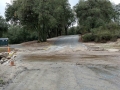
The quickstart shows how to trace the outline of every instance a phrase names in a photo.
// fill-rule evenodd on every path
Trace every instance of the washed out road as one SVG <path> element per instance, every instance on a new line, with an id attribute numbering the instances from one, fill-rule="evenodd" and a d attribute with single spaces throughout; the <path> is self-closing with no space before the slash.
<path id="1" fill-rule="evenodd" d="M 120 53 L 118 52 L 97 51 L 87 51 L 86 46 L 80 42 L 78 42 L 79 38 L 79 36 L 75 35 L 71 36 L 65 36 L 56 38 L 54 42 L 54 45 L 44 50 L 27 50 L 27 48 L 23 50 L 18 51 L 15 61 L 16 66 L 12 67 L 9 68 L 10 74 L 12 76 L 10 80 L 9 84 L 5 85 L 1 90 L 120 90 Z"/>

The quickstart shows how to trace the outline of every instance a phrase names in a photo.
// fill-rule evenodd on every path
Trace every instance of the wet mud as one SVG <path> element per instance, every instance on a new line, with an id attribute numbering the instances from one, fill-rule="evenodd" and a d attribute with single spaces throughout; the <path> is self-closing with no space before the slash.
<path id="1" fill-rule="evenodd" d="M 70 61 L 70 59 L 69 61 L 70 57 L 65 55 L 58 55 L 60 56 L 54 55 L 50 56 L 46 56 L 32 55 L 31 56 L 27 55 L 29 56 L 24 56 L 24 60 L 23 58 L 24 61 L 30 61 L 32 62 L 41 61 L 39 62 L 43 61 L 54 62 L 56 61 L 57 62 L 66 62 Z"/>
<path id="2" fill-rule="evenodd" d="M 30 62 L 41 61 L 39 62 L 43 61 L 56 62 L 78 62 L 82 60 L 110 60 L 115 57 L 117 56 L 113 55 L 92 55 L 82 54 L 80 55 L 25 55 L 23 59 L 25 61 L 32 61 Z"/>

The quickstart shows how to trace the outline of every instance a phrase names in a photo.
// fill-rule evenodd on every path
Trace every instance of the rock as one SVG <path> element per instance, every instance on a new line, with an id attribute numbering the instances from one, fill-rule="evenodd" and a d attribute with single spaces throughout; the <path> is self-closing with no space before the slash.
<path id="1" fill-rule="evenodd" d="M 4 60 L 0 60 L 3 62 L 4 62 Z"/>
<path id="2" fill-rule="evenodd" d="M 2 83 L 1 85 L 0 83 L 0 87 L 3 87 Z"/>
<path id="3" fill-rule="evenodd" d="M 11 59 L 10 55 L 9 57 L 8 55 L 7 59 Z"/>
<path id="4" fill-rule="evenodd" d="M 3 57 L 3 56 L 0 52 L 0 61 Z"/>
<path id="5" fill-rule="evenodd" d="M 8 53 L 0 53 L 0 59 L 5 58 L 8 56 Z"/>
<path id="6" fill-rule="evenodd" d="M 5 60 L 7 58 L 4 57 L 0 60 Z"/>
<path id="7" fill-rule="evenodd" d="M 3 52 L 3 56 L 6 57 L 9 55 L 9 54 L 5 52 L 4 54 Z"/>
<path id="8" fill-rule="evenodd" d="M 7 59 L 4 60 L 5 62 L 9 60 Z"/>
<path id="9" fill-rule="evenodd" d="M 0 53 L 0 57 L 2 54 L 3 53 Z"/>

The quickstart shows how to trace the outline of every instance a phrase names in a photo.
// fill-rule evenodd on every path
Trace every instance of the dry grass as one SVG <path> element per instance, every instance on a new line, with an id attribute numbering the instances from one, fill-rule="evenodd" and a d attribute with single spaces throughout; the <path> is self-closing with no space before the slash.
<path id="1" fill-rule="evenodd" d="M 8 47 L 0 47 L 0 53 L 4 52 L 8 52 Z M 10 48 L 10 51 L 15 50 L 12 48 Z"/>
<path id="2" fill-rule="evenodd" d="M 98 47 L 106 49 L 120 49 L 120 40 L 119 38 L 116 42 L 112 42 L 102 43 L 93 43 L 95 42 L 83 43 L 86 45 L 92 47 Z"/>

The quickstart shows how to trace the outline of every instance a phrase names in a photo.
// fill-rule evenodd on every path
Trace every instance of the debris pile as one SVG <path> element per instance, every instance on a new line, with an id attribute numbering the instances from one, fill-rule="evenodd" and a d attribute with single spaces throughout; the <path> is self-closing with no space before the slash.
<path id="1" fill-rule="evenodd" d="M 7 56 L 8 58 L 9 53 L 3 52 L 5 53 L 0 53 L 0 63 L 2 64 L 7 61 L 8 61 Z"/>
<path id="2" fill-rule="evenodd" d="M 8 61 L 9 60 L 10 61 L 12 57 L 15 52 L 9 52 L 11 53 L 5 52 L 4 53 L 0 53 L 0 64 L 2 64 Z"/>

